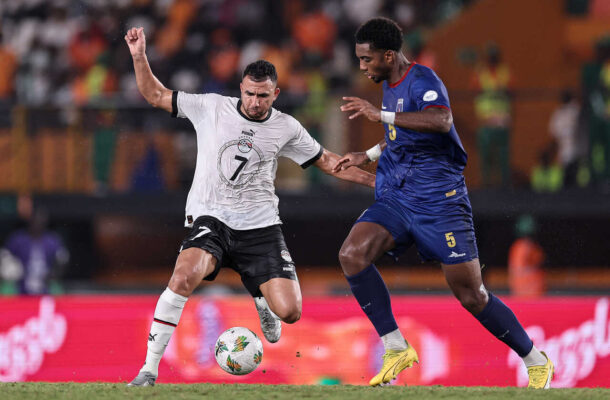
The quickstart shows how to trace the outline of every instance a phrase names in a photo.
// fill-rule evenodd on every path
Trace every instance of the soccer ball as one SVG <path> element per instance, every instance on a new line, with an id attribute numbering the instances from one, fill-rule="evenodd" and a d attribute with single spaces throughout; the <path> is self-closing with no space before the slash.
<path id="1" fill-rule="evenodd" d="M 255 333 L 248 329 L 243 327 L 231 327 L 221 334 L 217 340 L 215 347 L 215 357 L 218 364 L 224 371 L 234 375 L 245 375 L 255 370 L 262 360 L 263 352 L 262 342 Z"/>

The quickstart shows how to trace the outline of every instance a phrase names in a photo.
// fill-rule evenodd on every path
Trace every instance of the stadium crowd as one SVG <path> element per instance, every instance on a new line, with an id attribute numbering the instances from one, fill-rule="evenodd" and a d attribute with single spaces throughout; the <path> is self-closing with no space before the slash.
<path id="1" fill-rule="evenodd" d="M 293 96 L 315 96 L 321 91 L 351 82 L 348 72 L 354 64 L 351 45 L 354 29 L 372 14 L 391 14 L 402 24 L 416 48 L 421 27 L 432 25 L 458 11 L 464 0 L 442 0 L 404 2 L 377 0 L 355 1 L 302 1 L 281 2 L 266 0 L 116 0 L 108 1 L 24 0 L 3 3 L 0 9 L 2 21 L 2 81 L 0 85 L 0 99 L 27 105 L 46 105 L 93 104 L 108 100 L 139 104 L 143 102 L 136 89 L 131 62 L 121 40 L 128 26 L 143 26 L 149 38 L 150 61 L 160 80 L 177 89 L 188 91 L 226 92 L 234 90 L 244 66 L 255 59 L 264 58 L 275 64 L 279 73 L 281 87 Z"/>
<path id="2" fill-rule="evenodd" d="M 354 30 L 371 15 L 390 15 L 402 26 L 405 36 L 407 58 L 437 68 L 435 55 L 425 45 L 427 35 L 436 27 L 459 14 L 472 0 L 302 0 L 284 1 L 262 0 L 17 0 L 0 3 L 0 109 L 8 110 L 0 120 L 0 130 L 17 126 L 9 116 L 15 105 L 26 106 L 35 122 L 47 118 L 36 113 L 41 108 L 59 110 L 56 125 L 64 131 L 79 118 L 83 129 L 91 134 L 93 184 L 79 186 L 78 191 L 98 191 L 146 188 L 179 188 L 191 179 L 193 155 L 193 135 L 173 134 L 171 138 L 152 134 L 128 139 L 142 142 L 137 165 L 133 165 L 133 156 L 124 162 L 117 143 L 124 138 L 119 133 L 131 131 L 155 131 L 151 127 L 167 126 L 168 122 L 152 118 L 136 86 L 132 63 L 122 41 L 127 26 L 142 26 L 147 33 L 149 61 L 157 77 L 170 88 L 190 92 L 214 92 L 235 96 L 244 66 L 259 58 L 267 59 L 277 67 L 282 94 L 277 104 L 279 108 L 293 114 L 322 142 L 330 128 L 322 126 L 335 99 L 362 86 L 352 48 Z M 583 67 L 582 86 L 562 97 L 562 104 L 549 122 L 549 146 L 540 152 L 539 162 L 529 173 L 532 191 L 555 192 L 565 187 L 595 184 L 605 188 L 610 187 L 610 141 L 608 137 L 608 43 L 603 40 L 596 44 L 596 58 Z M 509 82 L 489 82 L 489 76 L 505 76 L 473 68 L 473 75 L 479 74 L 480 81 L 473 85 L 472 95 L 480 124 L 476 133 L 483 186 L 501 186 L 516 184 L 511 169 L 511 102 Z M 576 14 L 602 10 L 603 1 L 566 1 L 565 12 Z M 174 172 L 158 172 L 172 168 L 167 160 L 172 158 L 178 166 Z M 168 142 L 177 155 L 171 157 L 165 154 Z M 501 180 L 487 176 L 497 167 Z M 499 111 L 504 113 L 502 126 L 495 123 Z M 0 138 L 0 147 L 15 148 L 8 142 Z M 111 178 L 121 171 L 129 171 L 125 178 Z M 97 110 L 93 113 L 76 116 L 82 109 Z M 10 185 L 0 182 L 0 190 L 12 190 Z M 118 110 L 127 110 L 131 117 L 122 117 Z M 161 182 L 150 177 L 165 173 Z M 146 125 L 133 128 L 139 121 Z"/>

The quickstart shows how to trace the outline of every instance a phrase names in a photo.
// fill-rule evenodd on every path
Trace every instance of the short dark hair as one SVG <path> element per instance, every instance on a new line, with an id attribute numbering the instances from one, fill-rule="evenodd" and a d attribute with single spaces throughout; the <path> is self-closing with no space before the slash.
<path id="1" fill-rule="evenodd" d="M 359 27 L 355 35 L 356 43 L 359 44 L 369 43 L 370 47 L 374 49 L 389 50 L 399 51 L 401 49 L 403 41 L 402 30 L 395 21 L 384 17 L 377 17 L 369 20 Z"/>
<path id="2" fill-rule="evenodd" d="M 266 60 L 258 60 L 254 62 L 249 64 L 245 69 L 242 76 L 242 79 L 248 75 L 251 79 L 256 82 L 261 82 L 269 79 L 273 82 L 277 82 L 277 73 L 274 65 Z"/>

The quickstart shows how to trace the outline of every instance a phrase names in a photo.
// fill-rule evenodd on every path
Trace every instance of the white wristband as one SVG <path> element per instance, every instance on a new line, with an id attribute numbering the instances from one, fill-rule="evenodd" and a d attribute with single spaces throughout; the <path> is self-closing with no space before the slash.
<path id="1" fill-rule="evenodd" d="M 371 161 L 375 161 L 379 159 L 382 153 L 381 148 L 379 144 L 378 144 L 366 151 L 367 156 Z"/>
<path id="2" fill-rule="evenodd" d="M 393 125 L 395 121 L 395 112 L 383 111 L 381 111 L 381 116 L 380 118 L 382 123 L 391 124 Z"/>

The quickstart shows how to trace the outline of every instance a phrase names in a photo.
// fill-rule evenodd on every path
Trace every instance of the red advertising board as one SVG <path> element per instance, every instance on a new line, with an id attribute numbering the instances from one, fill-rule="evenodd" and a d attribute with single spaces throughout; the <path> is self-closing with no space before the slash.
<path id="1" fill-rule="evenodd" d="M 232 326 L 246 326 L 262 337 L 253 301 L 246 297 L 193 297 L 188 301 L 180 323 L 161 362 L 158 383 L 192 382 L 316 384 L 328 380 L 352 384 L 365 384 L 378 370 L 383 350 L 379 338 L 353 298 L 349 297 L 304 298 L 302 319 L 294 325 L 283 325 L 282 340 L 271 345 L 263 339 L 264 349 L 263 362 L 255 372 L 245 376 L 230 376 L 216 365 L 213 350 L 216 339 L 221 332 Z M 157 300 L 157 296 L 64 296 L 60 297 L 0 297 L 0 381 L 95 381 L 120 382 L 132 380 L 143 363 L 152 314 Z M 522 362 L 514 353 L 490 334 L 451 297 L 404 297 L 394 296 L 393 307 L 400 329 L 419 352 L 420 364 L 400 375 L 395 384 L 428 385 L 526 386 L 527 378 Z M 538 348 L 546 351 L 557 366 L 553 387 L 610 387 L 610 338 L 609 297 L 550 297 L 538 300 L 503 299 L 515 312 Z"/>

